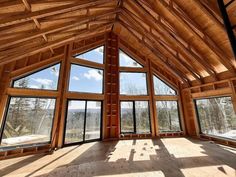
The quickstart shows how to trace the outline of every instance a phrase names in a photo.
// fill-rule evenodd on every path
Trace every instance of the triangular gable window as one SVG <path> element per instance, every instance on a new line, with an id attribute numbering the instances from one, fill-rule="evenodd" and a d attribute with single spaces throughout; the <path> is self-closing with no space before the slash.
<path id="1" fill-rule="evenodd" d="M 154 87 L 155 95 L 176 95 L 176 91 L 169 86 L 164 82 L 157 77 L 155 76 L 153 76 Z"/>
<path id="2" fill-rule="evenodd" d="M 119 50 L 119 66 L 122 67 L 131 67 L 138 68 L 142 68 L 143 66 L 141 65 L 132 58 L 125 53 L 121 50 Z"/>
<path id="3" fill-rule="evenodd" d="M 96 48 L 84 53 L 76 55 L 76 56 L 73 57 L 77 58 L 82 59 L 90 61 L 97 63 L 99 63 L 103 64 L 104 56 L 104 46 L 99 46 L 101 47 Z"/>
<path id="4" fill-rule="evenodd" d="M 37 71 L 29 75 L 23 77 L 19 79 L 14 80 L 13 83 L 13 87 L 16 88 L 28 88 L 33 89 L 52 90 L 57 90 L 58 84 L 59 75 L 60 69 L 60 64 L 55 64 L 57 65 L 54 65 L 39 71 Z"/>

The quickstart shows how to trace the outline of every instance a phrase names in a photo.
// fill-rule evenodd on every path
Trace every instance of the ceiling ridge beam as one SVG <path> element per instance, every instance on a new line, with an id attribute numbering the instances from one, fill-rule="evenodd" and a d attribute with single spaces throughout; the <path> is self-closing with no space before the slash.
<path id="1" fill-rule="evenodd" d="M 56 7 L 39 11 L 32 12 L 16 16 L 8 17 L 10 18 L 5 18 L 0 20 L 0 27 L 8 26 L 10 25 L 17 24 L 29 21 L 34 19 L 35 17 L 36 19 L 59 14 L 73 11 L 86 8 L 89 7 L 95 6 L 114 1 L 115 0 L 102 0 L 96 1 L 92 0 L 88 0 L 86 3 L 79 1 L 71 5 L 67 5 L 60 7 Z"/>

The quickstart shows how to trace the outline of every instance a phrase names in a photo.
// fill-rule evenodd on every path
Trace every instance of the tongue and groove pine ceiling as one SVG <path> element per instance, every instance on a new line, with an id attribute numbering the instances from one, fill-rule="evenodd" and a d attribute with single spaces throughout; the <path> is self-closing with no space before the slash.
<path id="1" fill-rule="evenodd" d="M 234 77 L 236 72 L 236 63 L 231 48 L 220 12 L 216 0 L 0 0 L 0 75 L 4 71 L 4 67 L 19 60 L 23 60 L 32 55 L 39 54 L 46 51 L 50 52 L 52 56 L 56 53 L 55 48 L 65 45 L 70 42 L 106 33 L 113 32 L 122 40 L 126 42 L 156 63 L 172 73 L 174 77 L 184 83 L 195 83 L 202 84 L 208 81 L 215 81 L 227 78 Z M 229 11 L 229 16 L 232 23 L 236 25 L 236 1 Z"/>

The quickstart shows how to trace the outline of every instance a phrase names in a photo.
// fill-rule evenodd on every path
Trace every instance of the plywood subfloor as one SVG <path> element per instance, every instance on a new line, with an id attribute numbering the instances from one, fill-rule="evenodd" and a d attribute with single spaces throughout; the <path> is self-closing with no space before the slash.
<path id="1" fill-rule="evenodd" d="M 97 142 L 89 143 L 79 146 L 74 146 L 61 149 L 55 152 L 51 155 L 36 155 L 0 161 L 0 176 L 37 176 L 64 177 L 68 176 L 72 177 L 95 176 L 99 177 L 103 176 L 106 177 L 110 176 L 115 177 L 145 177 L 149 176 L 158 177 L 215 177 L 236 176 L 236 149 L 222 146 L 209 142 L 183 138 L 165 138 L 160 140 L 160 139 L 127 140 L 107 142 Z"/>

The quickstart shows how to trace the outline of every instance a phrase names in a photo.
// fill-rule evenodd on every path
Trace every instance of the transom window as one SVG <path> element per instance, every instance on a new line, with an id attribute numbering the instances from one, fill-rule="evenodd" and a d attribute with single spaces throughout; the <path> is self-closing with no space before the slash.
<path id="1" fill-rule="evenodd" d="M 176 95 L 176 91 L 173 89 L 167 84 L 157 77 L 158 76 L 153 75 L 154 89 L 155 95 Z"/>
<path id="2" fill-rule="evenodd" d="M 94 62 L 103 64 L 104 60 L 104 46 L 99 46 L 101 47 L 98 47 L 87 52 L 73 56 L 76 58 L 82 59 Z"/>
<path id="3" fill-rule="evenodd" d="M 33 89 L 52 90 L 57 90 L 58 84 L 59 75 L 60 69 L 60 64 L 55 64 L 57 65 L 54 65 L 44 69 L 23 77 L 19 79 L 14 80 L 13 83 L 13 87 L 16 88 L 28 88 Z"/>
<path id="4" fill-rule="evenodd" d="M 79 65 L 75 64 L 72 64 L 71 67 L 70 76 L 69 87 L 69 91 L 76 92 L 92 93 L 96 93 L 100 94 L 103 93 L 103 70 L 89 67 Z"/>
<path id="5" fill-rule="evenodd" d="M 146 73 L 128 72 L 120 72 L 120 94 L 123 95 L 148 95 L 147 86 L 147 80 Z"/>
<path id="6" fill-rule="evenodd" d="M 119 52 L 119 66 L 122 67 L 131 67 L 142 68 L 143 66 L 136 61 L 120 49 Z"/>
<path id="7" fill-rule="evenodd" d="M 209 135 L 222 137 L 231 139 L 236 140 L 236 116 L 235 111 L 234 111 L 232 102 L 231 97 L 218 97 L 216 98 L 209 98 L 196 100 L 196 105 L 199 122 L 201 133 Z"/>

